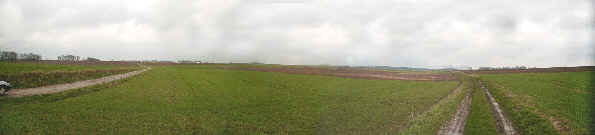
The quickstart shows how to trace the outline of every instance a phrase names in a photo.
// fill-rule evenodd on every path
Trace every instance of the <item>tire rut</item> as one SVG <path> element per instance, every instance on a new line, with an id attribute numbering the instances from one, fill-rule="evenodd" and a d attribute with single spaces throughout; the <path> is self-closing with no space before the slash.
<path id="1" fill-rule="evenodd" d="M 500 106 L 496 101 L 487 88 L 483 85 L 481 81 L 479 81 L 480 86 L 483 90 L 487 96 L 490 103 L 493 111 L 496 116 L 498 122 L 497 125 L 499 125 L 499 128 L 504 135 L 519 135 L 512 125 L 512 123 L 504 114 L 504 113 L 500 107 Z"/>
<path id="2" fill-rule="evenodd" d="M 472 93 L 470 92 L 466 92 L 464 98 L 461 102 L 458 108 L 456 113 L 448 124 L 448 125 L 439 130 L 438 135 L 462 135 L 464 131 L 465 123 L 470 111 L 470 107 L 472 100 Z"/>

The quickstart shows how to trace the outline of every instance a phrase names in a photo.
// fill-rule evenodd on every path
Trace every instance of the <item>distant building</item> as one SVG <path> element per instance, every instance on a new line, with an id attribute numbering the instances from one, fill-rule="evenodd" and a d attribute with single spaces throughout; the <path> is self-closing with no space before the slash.
<path id="1" fill-rule="evenodd" d="M 41 60 L 41 56 L 36 54 L 30 53 L 22 53 L 24 54 L 19 54 L 17 59 L 20 60 L 32 61 L 36 61 Z"/>
<path id="2" fill-rule="evenodd" d="M 102 60 L 95 58 L 89 57 L 88 56 L 87 61 L 100 61 Z"/>
<path id="3" fill-rule="evenodd" d="M 203 63 L 201 61 L 189 60 L 179 60 L 178 63 L 185 64 L 198 64 Z"/>
<path id="4" fill-rule="evenodd" d="M 479 67 L 479 70 L 492 70 L 494 68 L 488 67 Z"/>
<path id="5" fill-rule="evenodd" d="M 13 61 L 17 60 L 17 54 L 16 52 L 2 51 L 4 52 L 0 52 L 0 60 L 3 61 Z"/>
<path id="6" fill-rule="evenodd" d="M 62 56 L 58 56 L 58 60 L 61 61 L 78 61 L 80 60 L 80 56 L 68 55 L 60 55 Z"/>

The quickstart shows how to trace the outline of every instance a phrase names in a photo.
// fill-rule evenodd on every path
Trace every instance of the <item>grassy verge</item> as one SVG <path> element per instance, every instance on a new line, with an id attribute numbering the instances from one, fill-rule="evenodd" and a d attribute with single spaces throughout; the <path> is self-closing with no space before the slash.
<path id="1" fill-rule="evenodd" d="M 130 79 L 126 78 L 124 79 L 118 80 L 104 84 L 91 86 L 89 87 L 82 88 L 69 90 L 62 92 L 50 94 L 35 95 L 31 96 L 19 97 L 18 98 L 5 96 L 0 97 L 0 108 L 7 108 L 12 105 L 26 104 L 39 103 L 37 104 L 45 103 L 49 103 L 64 100 L 70 98 L 81 96 L 102 90 L 103 89 L 111 88 L 126 82 Z"/>
<path id="2" fill-rule="evenodd" d="M 102 70 L 125 69 L 141 69 L 137 66 L 121 65 L 108 65 L 110 64 L 104 65 L 72 65 L 50 64 L 35 63 L 21 62 L 4 62 L 0 61 L 0 75 L 4 75 L 17 74 L 33 72 L 72 72 L 90 70 Z"/>
<path id="3" fill-rule="evenodd" d="M 504 110 L 512 120 L 514 125 L 521 134 L 590 134 L 589 131 L 593 128 L 591 124 L 593 119 L 592 117 L 593 109 L 592 94 L 593 92 L 592 77 L 595 72 L 562 72 L 560 73 L 531 73 L 511 74 L 481 75 L 481 78 L 486 82 L 488 89 L 490 89 L 498 102 L 503 106 Z"/>
<path id="4" fill-rule="evenodd" d="M 84 80 L 100 78 L 106 76 L 124 73 L 133 71 L 133 69 L 116 69 L 112 70 L 94 70 L 74 71 L 64 72 L 60 71 L 56 72 L 33 72 L 14 74 L 8 74 L 6 75 L 0 74 L 0 80 L 7 81 L 16 89 L 23 88 L 31 88 L 50 85 L 57 84 L 69 83 L 77 81 Z"/>
<path id="5" fill-rule="evenodd" d="M 82 94 L 49 95 L 25 100 L 17 99 L 3 99 L 0 108 L 0 134 L 78 134 L 85 133 L 108 134 L 273 134 L 387 134 L 395 132 L 409 121 L 409 115 L 422 113 L 416 110 L 426 110 L 457 86 L 457 82 L 449 81 L 432 82 L 428 81 L 370 80 L 319 76 L 300 75 L 266 72 L 220 70 L 205 66 L 161 66 L 132 78 L 122 84 Z"/>
<path id="6" fill-rule="evenodd" d="M 1 62 L 0 63 L 0 80 L 9 82 L 15 88 L 30 88 L 50 85 L 57 84 L 68 83 L 83 80 L 94 79 L 111 75 L 124 73 L 140 69 L 140 67 L 136 66 L 105 65 L 95 65 L 91 66 L 75 65 L 44 64 L 36 63 Z"/>
<path id="7" fill-rule="evenodd" d="M 417 116 L 412 117 L 412 120 L 409 122 L 407 127 L 401 130 L 400 134 L 437 134 L 438 130 L 450 121 L 452 117 L 456 112 L 458 106 L 464 98 L 465 93 L 471 91 L 473 86 L 470 78 L 465 76 L 461 74 L 457 74 L 458 77 L 461 78 L 462 86 L 459 90 L 454 91 L 434 105 L 427 111 Z"/>
<path id="8" fill-rule="evenodd" d="M 497 128 L 495 115 L 492 110 L 489 102 L 484 92 L 479 85 L 476 78 L 473 78 L 473 96 L 472 100 L 470 113 L 467 119 L 465 126 L 464 134 L 475 135 L 496 135 L 500 134 Z"/>

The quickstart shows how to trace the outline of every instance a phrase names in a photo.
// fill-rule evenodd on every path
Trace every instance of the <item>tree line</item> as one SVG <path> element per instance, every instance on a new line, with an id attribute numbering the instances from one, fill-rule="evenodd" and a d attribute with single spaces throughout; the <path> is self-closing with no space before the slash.
<path id="1" fill-rule="evenodd" d="M 19 53 L 12 51 L 1 51 L 0 49 L 0 61 L 38 61 L 42 60 L 42 56 L 38 54 L 32 53 Z M 96 58 L 90 57 L 85 58 L 87 59 L 83 59 L 79 56 L 71 55 L 60 55 L 62 56 L 58 56 L 58 60 L 61 61 L 84 61 L 82 60 L 91 61 L 101 61 L 101 60 Z"/>
<path id="2" fill-rule="evenodd" d="M 37 61 L 42 59 L 42 56 L 38 54 L 30 53 L 18 53 L 11 51 L 0 51 L 0 60 L 3 61 L 14 61 L 18 60 L 31 61 Z"/>

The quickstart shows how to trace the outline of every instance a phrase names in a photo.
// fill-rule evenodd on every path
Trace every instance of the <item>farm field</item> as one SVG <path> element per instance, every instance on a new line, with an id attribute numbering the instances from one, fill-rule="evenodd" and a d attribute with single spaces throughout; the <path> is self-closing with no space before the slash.
<path id="1" fill-rule="evenodd" d="M 70 71 L 96 70 L 100 70 L 123 69 L 138 69 L 137 65 L 127 65 L 105 64 L 87 65 L 79 64 L 62 64 L 54 63 L 50 64 L 46 63 L 28 62 L 0 62 L 0 74 L 14 74 L 32 72 L 44 72 L 61 71 L 65 72 Z"/>
<path id="2" fill-rule="evenodd" d="M 58 64 L 53 64 L 29 62 L 0 62 L 0 80 L 7 81 L 11 83 L 16 88 L 30 88 L 43 86 L 57 84 L 67 83 L 82 80 L 99 78 L 105 76 L 129 72 L 131 71 L 140 69 L 141 67 L 134 65 L 97 64 L 97 65 Z"/>
<path id="3" fill-rule="evenodd" d="M 293 74 L 298 74 L 319 75 L 352 78 L 376 79 L 387 80 L 420 80 L 425 81 L 436 80 L 456 80 L 456 77 L 454 75 L 447 72 L 437 71 L 424 71 L 402 70 L 390 70 L 388 71 L 384 70 L 366 69 L 360 68 L 338 67 L 305 66 L 300 66 L 266 65 L 263 64 L 259 65 L 252 65 L 243 64 L 239 65 L 225 65 L 218 67 L 222 69 L 243 70 L 253 71 L 272 72 L 279 72 Z"/>
<path id="4" fill-rule="evenodd" d="M 297 134 L 392 134 L 406 131 L 410 133 L 416 129 L 436 133 L 438 129 L 456 108 L 464 91 L 452 91 L 459 85 L 459 81 L 429 81 L 389 80 L 296 74 L 289 74 L 281 72 L 269 72 L 221 69 L 216 65 L 182 65 L 178 66 L 154 66 L 153 69 L 136 77 L 126 79 L 105 85 L 97 86 L 48 95 L 17 98 L 0 97 L 0 134 L 77 134 L 86 133 L 113 134 Z M 428 119 L 420 116 L 439 116 L 441 119 Z"/>
<path id="5" fill-rule="evenodd" d="M 435 134 L 443 130 L 447 130 L 451 120 L 453 120 L 453 117 L 458 110 L 461 102 L 465 96 L 465 94 L 470 92 L 472 90 L 470 86 L 470 80 L 461 74 L 455 74 L 462 79 L 458 81 L 462 82 L 461 83 L 458 88 L 442 100 L 441 100 L 430 108 L 429 110 L 415 117 L 409 122 L 409 126 L 401 131 L 399 134 L 407 135 L 412 134 Z"/>
<path id="6" fill-rule="evenodd" d="M 480 77 L 501 105 L 508 116 L 512 121 L 517 130 L 522 134 L 589 134 L 593 129 L 593 104 L 592 95 L 594 90 L 593 85 L 595 72 L 591 71 L 585 71 L 583 72 L 562 72 L 540 73 L 492 74 L 481 74 Z"/>

